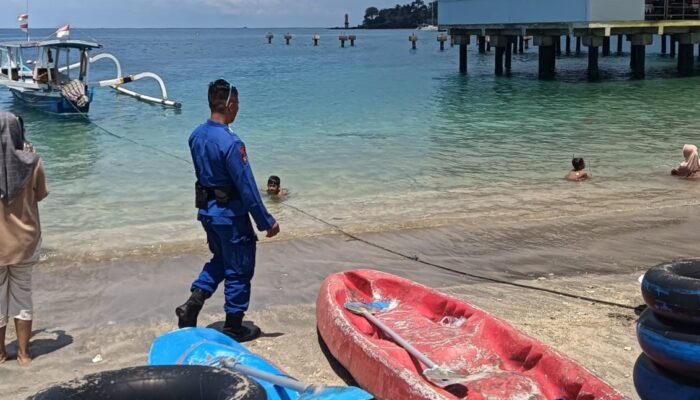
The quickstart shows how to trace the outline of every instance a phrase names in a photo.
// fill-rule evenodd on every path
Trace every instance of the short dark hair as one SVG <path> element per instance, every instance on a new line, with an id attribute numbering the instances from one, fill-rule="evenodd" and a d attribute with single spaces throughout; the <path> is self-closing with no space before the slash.
<path id="1" fill-rule="evenodd" d="M 268 184 L 273 183 L 271 184 L 275 184 L 280 187 L 281 181 L 279 177 L 275 175 L 271 175 L 268 179 Z"/>
<path id="2" fill-rule="evenodd" d="M 223 79 L 219 79 L 210 83 L 208 91 L 208 101 L 211 112 L 215 112 L 224 113 L 226 110 L 226 104 L 230 92 L 231 98 L 238 97 L 238 92 L 236 87 L 231 87 L 229 83 Z"/>
<path id="3" fill-rule="evenodd" d="M 573 158 L 572 161 L 572 165 L 575 171 L 579 171 L 584 169 L 585 167 L 585 163 L 583 158 Z"/>

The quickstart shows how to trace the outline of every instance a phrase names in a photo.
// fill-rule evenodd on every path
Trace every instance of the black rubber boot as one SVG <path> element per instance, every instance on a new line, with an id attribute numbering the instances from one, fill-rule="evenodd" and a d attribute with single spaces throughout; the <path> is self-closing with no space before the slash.
<path id="1" fill-rule="evenodd" d="M 197 317 L 203 306 L 207 296 L 203 290 L 197 288 L 192 291 L 190 298 L 183 304 L 176 308 L 176 314 L 178 318 L 178 328 L 196 327 L 197 323 Z"/>
<path id="2" fill-rule="evenodd" d="M 226 322 L 221 332 L 232 338 L 238 342 L 244 342 L 253 340 L 257 338 L 261 335 L 261 330 L 257 326 L 247 327 L 242 324 L 244 313 L 240 312 L 241 313 L 226 314 Z"/>

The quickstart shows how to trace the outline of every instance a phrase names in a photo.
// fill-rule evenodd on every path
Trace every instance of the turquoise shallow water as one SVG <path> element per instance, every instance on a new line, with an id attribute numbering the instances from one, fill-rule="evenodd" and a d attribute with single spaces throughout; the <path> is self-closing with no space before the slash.
<path id="1" fill-rule="evenodd" d="M 96 94 L 89 120 L 121 136 L 183 158 L 189 158 L 187 139 L 192 129 L 207 118 L 206 91 L 208 82 L 221 76 L 234 81 L 240 92 L 241 111 L 233 127 L 245 141 L 260 187 L 270 174 L 277 174 L 292 194 L 286 202 L 353 231 L 379 230 L 460 222 L 472 223 L 505 222 L 697 204 L 700 193 L 697 184 L 667 177 L 670 167 L 679 161 L 683 143 L 698 143 L 699 78 L 674 78 L 675 62 L 648 48 L 648 79 L 636 82 L 629 77 L 628 56 L 601 58 L 602 83 L 585 82 L 586 56 L 559 58 L 557 81 L 537 81 L 537 48 L 514 58 L 512 77 L 493 77 L 493 55 L 479 56 L 470 45 L 468 77 L 456 74 L 457 48 L 439 52 L 434 32 L 419 32 L 418 52 L 409 50 L 408 31 L 357 31 L 358 47 L 340 49 L 335 30 L 296 29 L 291 47 L 282 43 L 283 30 L 275 30 L 275 44 L 265 44 L 265 30 L 252 29 L 174 30 L 87 30 L 73 35 L 92 36 L 104 44 L 104 50 L 118 56 L 126 73 L 153 71 L 163 76 L 171 97 L 184 103 L 181 112 L 145 104 L 100 88 Z M 78 117 L 51 116 L 26 108 L 1 91 L 0 108 L 24 115 L 31 138 L 44 158 L 52 192 L 41 208 L 45 247 L 51 255 L 97 256 L 114 250 L 118 254 L 139 249 L 185 248 L 189 244 L 203 244 L 192 201 L 193 172 L 188 163 L 103 133 L 97 126 Z M 273 201 L 268 207 L 281 221 L 285 237 L 331 232 L 330 228 Z M 586 158 L 595 179 L 584 184 L 571 184 L 561 179 L 569 168 L 572 154 Z M 106 62 L 92 66 L 93 79 L 111 77 L 112 67 Z M 321 33 L 321 47 L 311 47 L 311 34 Z M 137 83 L 136 88 L 156 94 L 154 85 Z M 9 39 L 15 31 L 0 31 L 0 39 Z"/>

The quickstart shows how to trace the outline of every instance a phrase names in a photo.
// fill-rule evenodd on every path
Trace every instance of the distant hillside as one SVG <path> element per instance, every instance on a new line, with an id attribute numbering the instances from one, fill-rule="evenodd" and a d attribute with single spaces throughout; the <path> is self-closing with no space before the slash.
<path id="1" fill-rule="evenodd" d="M 358 27 L 368 29 L 396 29 L 405 28 L 412 29 L 417 27 L 422 24 L 437 24 L 437 1 L 426 4 L 423 0 L 416 0 L 410 4 L 402 5 L 397 4 L 396 7 L 380 10 L 375 7 L 370 7 L 366 9 L 363 23 Z"/>

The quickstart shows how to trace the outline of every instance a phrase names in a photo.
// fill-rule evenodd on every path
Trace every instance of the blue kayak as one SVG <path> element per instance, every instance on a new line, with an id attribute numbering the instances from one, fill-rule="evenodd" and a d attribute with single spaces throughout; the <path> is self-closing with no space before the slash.
<path id="1" fill-rule="evenodd" d="M 217 366 L 226 368 L 235 365 L 280 377 L 290 379 L 287 375 L 264 358 L 251 352 L 245 347 L 229 337 L 213 329 L 197 328 L 187 328 L 174 331 L 160 336 L 153 342 L 149 355 L 148 361 L 149 365 L 204 365 Z M 321 387 L 314 391 L 297 391 L 271 383 L 251 375 L 251 377 L 263 386 L 267 393 L 268 400 L 371 400 L 373 396 L 361 389 L 354 387 Z"/>

